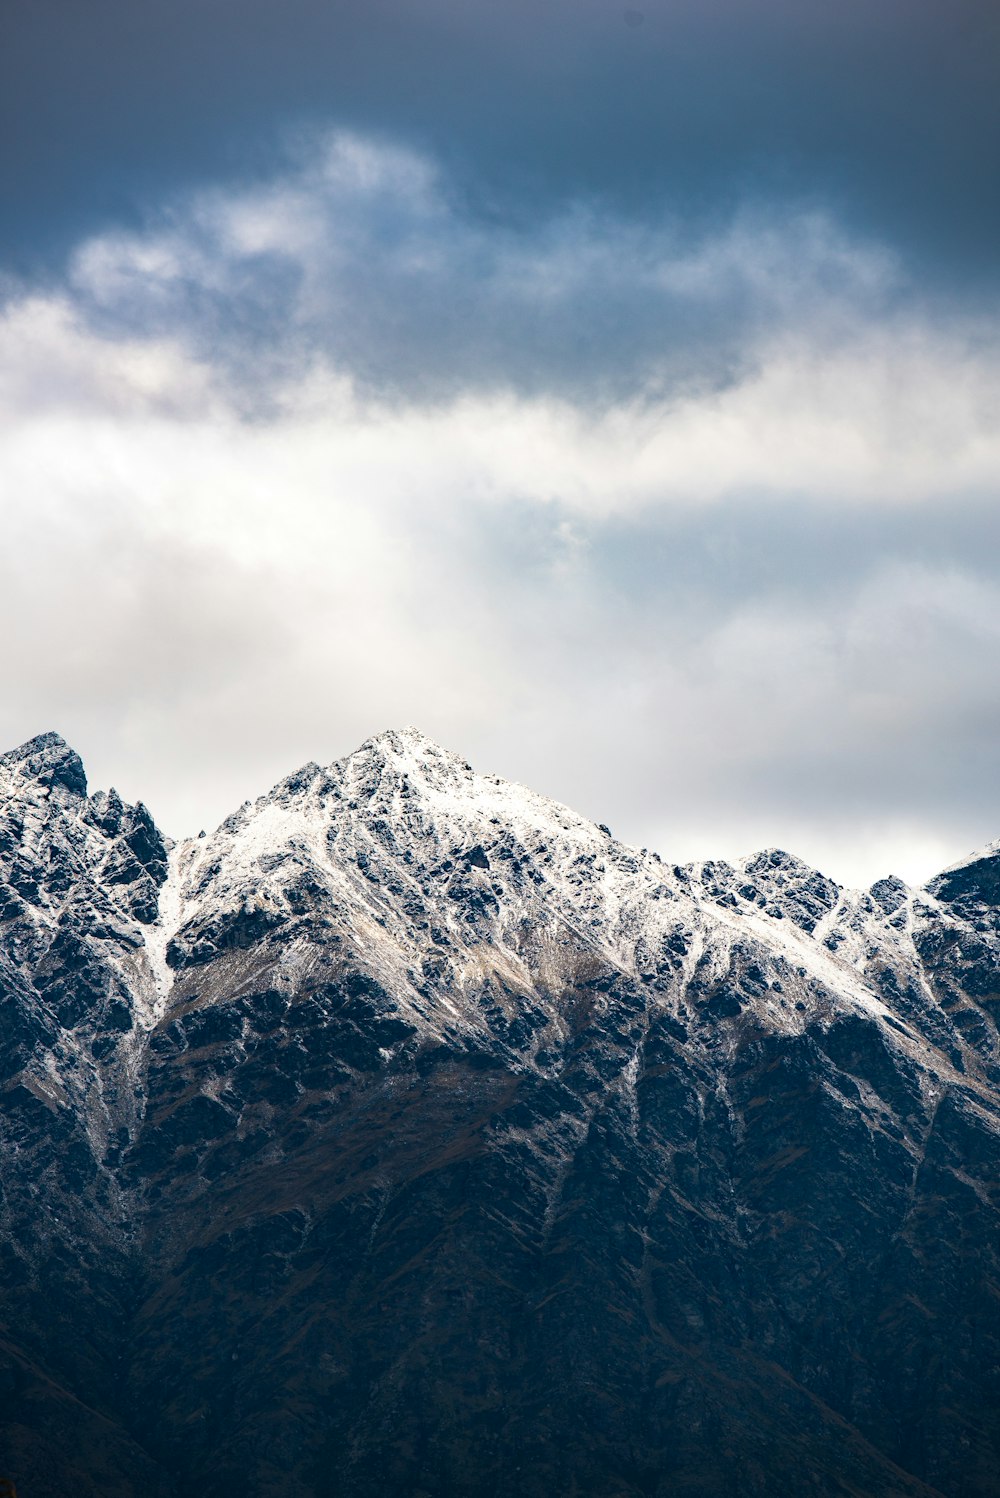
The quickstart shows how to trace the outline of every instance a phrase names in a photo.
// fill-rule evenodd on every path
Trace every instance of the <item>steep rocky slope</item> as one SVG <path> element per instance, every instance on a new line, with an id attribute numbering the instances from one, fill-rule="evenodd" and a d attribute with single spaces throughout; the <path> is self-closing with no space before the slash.
<path id="1" fill-rule="evenodd" d="M 87 790 L 79 758 L 52 734 L 0 758 L 0 1457 L 28 1494 L 239 1494 L 617 1498 L 797 1494 L 983 1498 L 1000 1493 L 1000 959 L 1000 847 L 993 846 L 915 892 L 892 878 L 851 894 L 781 851 L 681 868 L 626 846 L 563 807 L 486 775 L 411 730 L 380 735 L 329 769 L 309 764 L 206 837 L 169 846 L 143 809 Z"/>

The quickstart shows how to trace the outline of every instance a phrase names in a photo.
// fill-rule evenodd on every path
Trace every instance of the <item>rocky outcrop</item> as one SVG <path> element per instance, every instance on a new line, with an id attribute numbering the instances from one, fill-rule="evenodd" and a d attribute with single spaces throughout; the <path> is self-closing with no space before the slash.
<path id="1" fill-rule="evenodd" d="M 563 807 L 486 775 L 410 730 L 381 735 L 330 768 L 308 765 L 204 838 L 168 846 L 143 808 L 87 793 L 80 760 L 53 734 L 0 758 L 0 855 L 2 1126 L 0 1449 L 26 1492 L 141 1495 L 191 1488 L 212 1498 L 280 1491 L 295 1498 L 482 1498 L 840 1495 L 988 1498 L 1000 1493 L 1000 1131 L 996 850 L 988 850 L 917 892 L 890 878 L 849 893 L 783 851 L 683 868 L 623 845 Z"/>

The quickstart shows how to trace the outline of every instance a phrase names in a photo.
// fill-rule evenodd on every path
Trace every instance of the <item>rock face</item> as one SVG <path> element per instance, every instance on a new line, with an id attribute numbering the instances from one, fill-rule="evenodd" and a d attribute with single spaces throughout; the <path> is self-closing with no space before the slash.
<path id="1" fill-rule="evenodd" d="M 870 1498 L 990 1498 L 1000 1492 L 1000 850 L 994 846 L 914 892 L 892 878 L 851 894 L 783 852 L 680 868 L 628 847 L 561 806 L 486 775 L 411 730 L 382 734 L 330 768 L 308 765 L 205 838 L 168 845 L 143 807 L 88 792 L 80 758 L 51 734 L 0 759 L 0 1464 L 32 1498 L 281 1495 L 293 1498 L 626 1498 L 866 1495 Z"/>

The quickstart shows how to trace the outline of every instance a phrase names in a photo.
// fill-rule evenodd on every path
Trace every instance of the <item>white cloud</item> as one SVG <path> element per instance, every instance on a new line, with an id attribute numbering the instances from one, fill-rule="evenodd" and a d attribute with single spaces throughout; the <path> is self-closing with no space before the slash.
<path id="1" fill-rule="evenodd" d="M 201 826 L 307 757 L 332 757 L 389 722 L 416 721 L 489 767 L 517 775 L 675 856 L 791 840 L 843 877 L 871 877 L 996 834 L 1000 800 L 985 770 L 997 728 L 990 690 L 1000 622 L 1000 579 L 987 547 L 944 556 L 929 524 L 947 505 L 968 538 L 999 475 L 997 330 L 977 336 L 897 304 L 901 272 L 877 248 L 853 245 L 815 213 L 783 225 L 745 217 L 695 250 L 580 209 L 528 241 L 462 216 L 430 162 L 367 142 L 340 137 L 273 185 L 178 203 L 144 234 L 81 245 L 66 286 L 8 302 L 0 329 L 0 477 L 5 545 L 0 556 L 0 628 L 6 644 L 0 735 L 5 744 L 52 725 L 79 741 L 96 779 L 145 797 L 171 832 Z M 607 335 L 618 383 L 605 401 L 566 374 L 570 317 L 618 315 L 638 338 L 643 297 L 662 336 L 673 309 L 694 351 L 677 383 L 662 378 L 675 354 L 623 364 L 621 328 Z M 438 379 L 460 325 L 443 300 L 449 283 L 477 320 L 490 378 Z M 721 382 L 700 350 L 700 326 L 739 306 L 734 376 Z M 398 311 L 410 368 L 439 361 L 433 388 L 369 378 L 396 346 L 385 331 Z M 542 382 L 516 378 L 524 345 L 549 333 L 566 345 Z M 276 323 L 272 348 L 255 318 L 273 286 L 295 337 Z M 423 288 L 446 324 L 437 348 L 434 318 L 410 317 L 405 298 Z M 365 327 L 380 346 L 366 371 L 351 356 Z M 600 327 L 579 357 L 602 358 Z"/>

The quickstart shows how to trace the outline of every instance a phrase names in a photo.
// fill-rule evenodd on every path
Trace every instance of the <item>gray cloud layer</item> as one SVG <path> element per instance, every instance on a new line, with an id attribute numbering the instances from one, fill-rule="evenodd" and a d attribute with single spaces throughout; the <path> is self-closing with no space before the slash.
<path id="1" fill-rule="evenodd" d="M 5 745 L 51 725 L 77 741 L 97 779 L 146 798 L 170 832 L 196 830 L 306 758 L 331 758 L 386 724 L 413 721 L 481 763 L 575 804 L 632 839 L 680 857 L 786 842 L 843 878 L 924 873 L 1000 831 L 995 683 L 1000 613 L 997 507 L 1000 329 L 929 302 L 891 248 L 821 212 L 742 206 L 710 232 L 580 204 L 489 229 L 436 158 L 370 137 L 309 134 L 283 169 L 262 181 L 174 196 L 133 233 L 107 232 L 76 245 L 66 277 L 43 288 L 11 285 L 0 334 L 0 408 L 8 434 L 0 458 L 6 545 L 0 557 L 0 621 L 7 647 L 0 727 Z"/>

